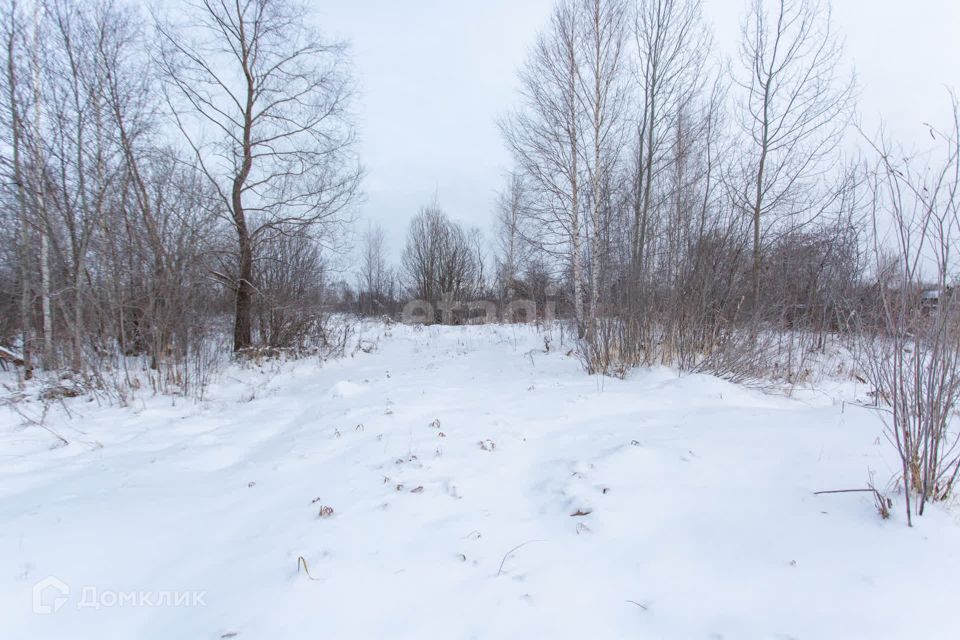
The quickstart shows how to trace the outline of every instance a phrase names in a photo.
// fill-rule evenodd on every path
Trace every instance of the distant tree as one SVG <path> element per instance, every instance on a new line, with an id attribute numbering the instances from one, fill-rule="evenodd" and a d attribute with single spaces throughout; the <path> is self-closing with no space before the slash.
<path id="1" fill-rule="evenodd" d="M 528 195 L 522 174 L 512 171 L 507 177 L 507 182 L 497 198 L 495 223 L 496 231 L 496 282 L 501 298 L 508 298 L 526 264 L 527 257 L 530 252 L 529 244 L 523 234 L 524 216 L 526 211 Z"/>
<path id="2" fill-rule="evenodd" d="M 482 263 L 479 257 L 477 236 L 466 231 L 458 224 L 450 219 L 437 203 L 423 208 L 411 222 L 401 261 L 407 294 L 413 298 L 434 303 L 441 301 L 454 302 L 463 302 L 475 296 L 482 284 Z"/>
<path id="3" fill-rule="evenodd" d="M 370 225 L 364 233 L 362 240 L 358 293 L 361 313 L 369 314 L 386 313 L 394 295 L 394 276 L 386 261 L 385 233 L 381 225 Z"/>

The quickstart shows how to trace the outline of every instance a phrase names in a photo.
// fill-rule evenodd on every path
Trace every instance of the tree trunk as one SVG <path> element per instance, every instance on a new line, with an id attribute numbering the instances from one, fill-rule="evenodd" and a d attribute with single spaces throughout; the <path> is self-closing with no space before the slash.
<path id="1" fill-rule="evenodd" d="M 42 325 L 43 329 L 43 365 L 47 370 L 54 368 L 53 355 L 53 322 L 50 290 L 51 286 L 49 263 L 49 244 L 48 231 L 45 224 L 41 222 L 40 252 Z M 38 194 L 40 211 L 44 211 L 44 187 L 41 186 Z"/>
<path id="2" fill-rule="evenodd" d="M 232 182 L 231 200 L 233 220 L 238 236 L 238 262 L 239 272 L 235 290 L 235 308 L 234 351 L 238 352 L 252 345 L 253 252 L 252 240 L 247 224 L 243 200 L 244 188 L 253 166 L 252 128 L 255 97 L 255 80 L 251 65 L 250 53 L 244 23 L 240 20 L 240 42 L 242 65 L 246 83 L 246 97 L 243 115 L 242 163 Z"/>
<path id="3" fill-rule="evenodd" d="M 8 75 L 12 136 L 12 156 L 18 211 L 20 219 L 20 245 L 19 255 L 21 283 L 20 312 L 22 357 L 24 364 L 24 379 L 29 380 L 33 377 L 32 362 L 32 327 L 30 273 L 29 263 L 30 229 L 28 218 L 26 193 L 21 165 L 21 123 L 17 98 L 17 87 L 15 57 L 16 30 L 11 27 L 7 50 Z M 15 15 L 16 5 L 12 4 L 11 10 Z"/>
<path id="4" fill-rule="evenodd" d="M 753 255 L 752 274 L 752 298 L 753 312 L 758 314 L 760 306 L 761 282 L 761 219 L 763 200 L 763 185 L 765 173 L 767 153 L 767 125 L 764 123 L 764 139 L 756 181 L 756 193 L 752 208 L 753 244 L 752 251 Z"/>
<path id="5" fill-rule="evenodd" d="M 574 224 L 571 232 L 572 238 L 572 258 L 574 294 L 574 310 L 577 327 L 578 338 L 583 338 L 585 335 L 585 329 L 583 295 L 583 282 L 582 249 L 579 225 L 576 220 L 576 216 L 574 216 Z"/>
<path id="6" fill-rule="evenodd" d="M 252 305 L 253 289 L 252 285 L 253 271 L 253 260 L 251 242 L 246 226 L 241 217 L 237 226 L 238 234 L 239 262 L 239 277 L 235 290 L 235 316 L 234 339 L 234 351 L 239 351 L 252 346 Z"/>
<path id="7" fill-rule="evenodd" d="M 82 371 L 83 316 L 82 309 L 82 267 L 76 264 L 73 283 L 74 287 L 73 341 L 72 366 L 73 371 L 78 373 Z"/>

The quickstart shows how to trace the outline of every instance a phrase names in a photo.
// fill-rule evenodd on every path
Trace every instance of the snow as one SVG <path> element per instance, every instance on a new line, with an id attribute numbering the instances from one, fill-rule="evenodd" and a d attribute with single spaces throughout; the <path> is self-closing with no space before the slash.
<path id="1" fill-rule="evenodd" d="M 0 345 L 0 359 L 7 359 L 13 361 L 17 361 L 22 360 L 22 356 L 11 350 Z"/>
<path id="2" fill-rule="evenodd" d="M 623 381 L 586 376 L 557 333 L 547 354 L 542 335 L 528 327 L 422 328 L 368 325 L 362 335 L 378 348 L 321 365 L 313 360 L 231 369 L 202 404 L 143 396 L 133 408 L 104 407 L 80 398 L 66 401 L 73 419 L 55 405 L 44 424 L 70 441 L 68 447 L 11 411 L 0 410 L 0 637 L 6 640 L 57 638 L 237 638 L 241 640 L 289 638 L 947 638 L 955 635 L 955 581 L 960 572 L 960 520 L 954 507 L 936 507 L 907 529 L 897 501 L 891 520 L 881 521 L 868 494 L 812 495 L 815 490 L 863 488 L 872 469 L 881 485 L 896 472 L 877 415 L 838 401 L 840 392 L 852 399 L 868 390 L 838 383 L 830 394 L 811 391 L 791 400 L 700 375 L 682 376 L 668 369 L 642 370 Z M 63 583 L 70 591 L 56 613 L 34 613 L 33 587 L 52 575 L 39 604 L 49 606 Z M 20 408 L 30 416 L 41 412 L 35 401 Z"/>

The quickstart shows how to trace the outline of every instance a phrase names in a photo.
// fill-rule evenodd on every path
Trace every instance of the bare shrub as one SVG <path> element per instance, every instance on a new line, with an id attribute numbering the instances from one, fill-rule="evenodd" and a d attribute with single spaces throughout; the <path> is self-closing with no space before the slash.
<path id="1" fill-rule="evenodd" d="M 586 371 L 591 375 L 598 374 L 622 378 L 626 376 L 630 369 L 637 365 L 640 355 L 634 348 L 637 343 L 624 335 L 630 330 L 630 325 L 617 318 L 602 317 L 595 319 L 588 335 L 578 340 L 578 355 Z"/>
<path id="2" fill-rule="evenodd" d="M 302 350 L 316 337 L 324 314 L 324 288 L 326 269 L 317 244 L 312 237 L 304 235 L 276 235 L 266 239 L 258 249 L 260 260 L 256 263 L 254 272 L 257 291 L 254 309 L 260 338 L 259 342 L 264 348 Z"/>
<path id="3" fill-rule="evenodd" d="M 954 250 L 960 238 L 960 111 L 955 100 L 953 129 L 947 134 L 932 132 L 939 145 L 931 158 L 920 161 L 881 142 L 875 145 L 879 160 L 872 176 L 874 239 L 878 275 L 887 278 L 874 289 L 879 301 L 879 327 L 862 326 L 863 372 L 876 391 L 877 401 L 890 407 L 889 413 L 883 411 L 888 437 L 900 459 L 907 518 L 912 525 L 912 514 L 923 515 L 927 502 L 946 500 L 952 493 L 960 468 L 960 437 L 951 427 L 955 419 L 960 388 L 960 302 L 956 290 L 959 263 Z M 886 257 L 890 248 L 895 256 L 893 265 Z"/>

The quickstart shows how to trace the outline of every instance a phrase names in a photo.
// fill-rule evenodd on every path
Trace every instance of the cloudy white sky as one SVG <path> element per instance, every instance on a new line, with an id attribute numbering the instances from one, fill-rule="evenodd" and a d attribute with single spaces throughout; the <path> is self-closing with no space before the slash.
<path id="1" fill-rule="evenodd" d="M 357 107 L 362 137 L 362 157 L 368 172 L 360 218 L 381 223 L 387 231 L 392 256 L 398 254 L 409 218 L 436 194 L 450 215 L 466 224 L 487 229 L 491 220 L 495 193 L 510 162 L 494 120 L 515 103 L 517 71 L 553 6 L 553 0 L 380 0 L 316 1 L 317 20 L 326 33 L 351 40 L 354 63 L 362 91 Z M 847 57 L 856 69 L 862 92 L 859 108 L 866 128 L 876 128 L 882 117 L 901 140 L 922 143 L 926 131 L 922 123 L 947 117 L 947 86 L 960 88 L 960 0 L 834 0 L 834 20 L 845 35 Z M 746 0 L 704 0 L 705 17 L 714 25 L 719 55 L 734 54 Z"/>

